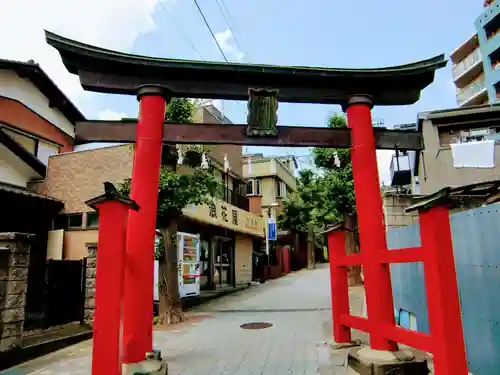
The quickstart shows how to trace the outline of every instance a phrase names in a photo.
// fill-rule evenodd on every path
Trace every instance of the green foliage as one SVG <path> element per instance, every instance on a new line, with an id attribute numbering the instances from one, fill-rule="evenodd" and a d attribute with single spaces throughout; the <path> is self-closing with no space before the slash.
<path id="1" fill-rule="evenodd" d="M 189 99 L 185 98 L 172 98 L 167 106 L 166 119 L 171 122 L 178 123 L 191 123 L 193 120 L 193 115 L 195 111 L 196 107 Z"/>
<path id="2" fill-rule="evenodd" d="M 313 153 L 315 164 L 318 167 L 326 170 L 330 170 L 336 168 L 336 164 L 340 164 L 340 168 L 346 167 L 350 165 L 350 151 L 342 149 L 320 148 L 314 148 Z M 328 118 L 328 128 L 347 128 L 347 122 L 345 116 L 340 114 L 334 114 Z"/>
<path id="3" fill-rule="evenodd" d="M 206 170 L 199 168 L 194 168 L 191 174 L 181 174 L 166 168 L 162 168 L 160 172 L 160 177 L 158 193 L 157 227 L 168 227 L 169 222 L 178 218 L 182 213 L 182 209 L 190 205 L 195 205 L 206 204 L 212 195 L 216 192 L 218 185 L 214 175 L 210 170 Z M 130 179 L 128 179 L 118 185 L 118 190 L 121 194 L 128 195 L 130 191 Z"/>
<path id="4" fill-rule="evenodd" d="M 326 194 L 328 199 L 324 199 L 322 208 L 324 213 L 331 218 L 335 217 L 339 221 L 343 220 L 345 214 L 355 216 L 356 212 L 355 204 L 354 187 L 350 154 L 350 150 L 315 148 L 313 152 L 315 164 L 322 169 L 324 173 L 322 177 L 323 183 L 323 187 L 322 191 Z M 333 114 L 328 121 L 328 127 L 333 128 L 346 128 L 347 124 L 346 117 L 341 114 Z"/>
<path id="5" fill-rule="evenodd" d="M 277 222 L 281 229 L 290 230 L 297 233 L 306 233 L 308 224 L 312 223 L 317 233 L 327 225 L 343 221 L 346 214 L 355 217 L 356 212 L 352 169 L 349 150 L 314 148 L 313 152 L 315 164 L 321 169 L 321 173 L 316 174 L 309 170 L 301 171 L 298 181 L 298 192 L 284 203 L 284 211 Z M 344 115 L 335 114 L 328 119 L 328 127 L 333 128 L 343 128 L 348 126 Z"/>
<path id="6" fill-rule="evenodd" d="M 314 206 L 314 198 L 317 194 L 316 185 L 314 182 L 315 177 L 313 172 L 309 170 L 304 170 L 299 172 L 299 177 L 297 180 L 297 192 L 292 195 L 288 200 L 284 201 L 284 208 L 283 213 L 278 216 L 278 228 L 285 230 L 289 230 L 295 233 L 306 233 L 308 229 L 308 223 L 312 221 Z"/>

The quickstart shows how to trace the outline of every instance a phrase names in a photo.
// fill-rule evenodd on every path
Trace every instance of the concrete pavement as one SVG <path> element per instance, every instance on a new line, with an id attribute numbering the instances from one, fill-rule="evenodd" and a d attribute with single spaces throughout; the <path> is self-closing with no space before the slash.
<path id="1" fill-rule="evenodd" d="M 321 374 L 347 374 L 345 353 L 339 352 L 333 356 L 329 345 L 331 341 L 331 316 L 329 272 L 327 266 L 321 266 L 315 270 L 303 270 L 232 295 L 227 296 L 190 311 L 199 315 L 197 319 L 167 331 L 158 330 L 154 332 L 155 347 L 161 349 L 163 357 L 169 362 L 169 375 L 261 375 L 302 374 L 306 375 Z M 87 341 L 18 366 L 12 374 L 53 375 L 90 375 L 91 341 Z M 354 288 L 351 292 L 352 311 L 359 316 L 363 314 L 363 290 Z M 250 330 L 239 328 L 243 323 L 270 322 L 271 328 Z"/>

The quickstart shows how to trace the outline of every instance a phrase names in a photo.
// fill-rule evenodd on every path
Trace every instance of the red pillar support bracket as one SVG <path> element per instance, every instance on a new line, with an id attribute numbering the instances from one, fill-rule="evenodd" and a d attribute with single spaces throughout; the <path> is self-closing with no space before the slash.
<path id="1" fill-rule="evenodd" d="M 424 269 L 430 332 L 433 343 L 432 347 L 434 356 L 434 370 L 437 375 L 464 375 L 468 374 L 458 289 L 454 258 L 451 229 L 448 209 L 441 204 L 420 212 L 420 226 L 421 240 L 424 256 Z"/>
<path id="2" fill-rule="evenodd" d="M 135 202 L 119 195 L 111 183 L 105 183 L 105 194 L 87 201 L 86 204 L 98 211 L 99 217 L 99 228 L 96 273 L 95 311 L 94 315 L 93 338 L 92 375 L 121 375 L 120 348 L 121 344 L 120 335 L 122 316 L 122 305 L 126 236 L 127 228 L 126 223 L 130 209 L 136 210 L 140 209 Z"/>
<path id="3" fill-rule="evenodd" d="M 394 351 L 398 350 L 397 344 L 384 336 L 383 327 L 395 325 L 394 308 L 389 265 L 381 262 L 387 250 L 387 246 L 382 202 L 378 172 L 374 135 L 371 115 L 372 101 L 369 95 L 355 95 L 350 97 L 346 107 L 348 125 L 351 130 L 351 139 L 352 143 L 351 156 L 355 192 L 361 251 L 363 262 L 368 317 L 370 321 L 370 344 L 372 349 Z"/>
<path id="4" fill-rule="evenodd" d="M 130 364 L 145 360 L 147 352 L 152 352 L 152 334 L 154 267 L 154 253 L 159 176 L 160 172 L 163 135 L 163 126 L 166 110 L 166 88 L 151 85 L 139 88 L 138 97 L 140 104 L 133 164 L 130 196 L 142 209 L 137 212 L 133 211 L 129 214 L 126 250 L 125 286 L 124 295 L 124 307 L 126 311 L 124 318 L 124 362 Z"/>
<path id="5" fill-rule="evenodd" d="M 347 343 L 351 342 L 351 329 L 342 323 L 341 317 L 345 315 L 349 315 L 349 307 L 348 278 L 347 269 L 338 262 L 346 256 L 345 231 L 341 225 L 337 225 L 325 231 L 328 239 L 328 255 L 330 267 L 331 296 L 332 306 L 332 313 L 333 333 L 334 341 L 338 343 Z"/>

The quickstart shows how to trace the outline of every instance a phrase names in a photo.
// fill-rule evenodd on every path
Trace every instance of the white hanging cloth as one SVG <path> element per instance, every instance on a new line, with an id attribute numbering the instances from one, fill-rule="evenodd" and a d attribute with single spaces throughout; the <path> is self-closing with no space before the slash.
<path id="1" fill-rule="evenodd" d="M 183 152 L 181 146 L 178 146 L 178 152 L 177 150 L 178 156 L 177 164 L 179 165 L 182 165 L 184 160 L 184 157 Z"/>
<path id="2" fill-rule="evenodd" d="M 207 169 L 209 168 L 209 164 L 207 156 L 205 152 L 203 152 L 201 162 L 201 168 L 203 169 Z"/>
<path id="3" fill-rule="evenodd" d="M 454 168 L 494 168 L 495 164 L 495 140 L 486 140 L 484 141 L 478 141 L 462 143 L 457 143 L 451 144 L 451 148 Z"/>
<path id="4" fill-rule="evenodd" d="M 339 168 L 341 167 L 341 163 L 337 153 L 335 153 L 334 156 L 334 165 Z"/>
<path id="5" fill-rule="evenodd" d="M 224 172 L 227 173 L 231 168 L 230 164 L 229 163 L 227 156 L 227 154 L 225 154 L 224 157 Z"/>

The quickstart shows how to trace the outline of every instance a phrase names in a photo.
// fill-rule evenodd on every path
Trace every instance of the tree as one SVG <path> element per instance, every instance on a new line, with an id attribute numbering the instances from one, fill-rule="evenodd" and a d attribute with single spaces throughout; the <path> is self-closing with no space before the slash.
<path id="1" fill-rule="evenodd" d="M 298 179 L 298 186 L 297 193 L 284 203 L 284 213 L 280 215 L 278 223 L 281 229 L 286 229 L 296 233 L 306 233 L 308 224 L 312 224 L 316 232 L 322 232 L 328 224 L 334 224 L 342 221 L 348 230 L 346 234 L 346 253 L 353 253 L 358 252 L 356 216 L 356 210 L 352 169 L 349 150 L 343 150 L 315 148 L 313 154 L 316 166 L 320 168 L 321 173 L 315 173 L 309 170 L 302 171 Z M 334 114 L 328 119 L 328 126 L 333 128 L 348 127 L 344 115 Z M 348 277 L 351 285 L 361 283 L 361 276 L 360 267 L 352 267 Z"/>
<path id="2" fill-rule="evenodd" d="M 163 161 L 168 165 L 161 167 L 158 193 L 157 226 L 162 233 L 162 238 L 155 250 L 155 258 L 159 264 L 159 287 L 160 321 L 167 324 L 175 324 L 181 322 L 185 319 L 182 310 L 178 281 L 178 263 L 177 236 L 178 220 L 182 215 L 182 209 L 191 204 L 196 205 L 207 204 L 218 185 L 214 175 L 213 170 L 200 168 L 201 155 L 205 151 L 202 145 L 183 145 L 185 163 L 192 167 L 187 174 L 177 173 L 177 167 L 178 153 L 177 148 L 170 147 L 167 155 L 163 155 Z M 173 98 L 167 107 L 166 115 L 169 121 L 177 123 L 191 123 L 195 107 L 188 99 L 180 98 Z M 121 193 L 128 195 L 130 191 L 130 179 L 119 184 L 119 189 Z"/>
<path id="3" fill-rule="evenodd" d="M 346 233 L 346 249 L 347 253 L 355 253 L 359 252 L 359 244 L 357 226 L 356 207 L 350 150 L 318 148 L 314 148 L 313 152 L 315 163 L 324 173 L 322 180 L 324 186 L 322 190 L 326 196 L 321 200 L 322 204 L 318 209 L 318 215 L 334 217 L 339 221 L 343 221 L 344 225 L 348 231 Z M 328 120 L 328 127 L 333 128 L 347 128 L 347 123 L 345 116 L 340 114 L 333 114 Z M 351 267 L 349 275 L 349 282 L 351 285 L 361 283 L 361 267 Z"/>
<path id="4" fill-rule="evenodd" d="M 320 210 L 322 206 L 321 201 L 325 199 L 326 194 L 323 191 L 324 185 L 320 177 L 310 170 L 301 170 L 297 182 L 297 192 L 284 202 L 284 208 L 283 213 L 278 216 L 278 227 L 283 230 L 288 230 L 304 239 L 310 235 L 309 230 L 312 229 L 315 242 L 311 248 L 308 241 L 308 259 L 315 255 L 309 251 L 314 252 L 314 248 L 323 248 L 324 244 L 322 233 L 326 222 L 333 219 Z"/>

